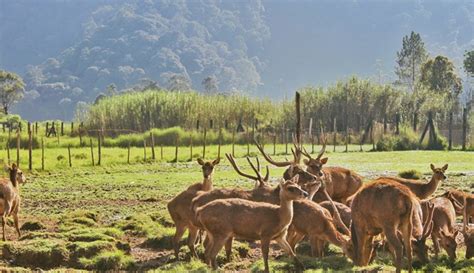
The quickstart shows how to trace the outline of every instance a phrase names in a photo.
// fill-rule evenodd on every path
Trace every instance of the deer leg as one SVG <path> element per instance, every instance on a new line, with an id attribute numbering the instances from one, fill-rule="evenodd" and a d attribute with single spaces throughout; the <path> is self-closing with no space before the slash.
<path id="1" fill-rule="evenodd" d="M 439 239 L 440 241 L 440 239 L 437 233 L 438 232 L 432 232 L 431 236 L 433 243 L 433 247 L 435 256 L 437 259 L 439 254 L 440 248 Z"/>
<path id="2" fill-rule="evenodd" d="M 174 236 L 172 240 L 172 243 L 174 250 L 176 258 L 177 259 L 179 258 L 180 240 L 186 230 L 186 226 L 184 224 L 180 223 L 176 223 L 176 231 Z"/>
<path id="3" fill-rule="evenodd" d="M 5 215 L 2 215 L 2 223 L 3 237 L 3 241 L 6 241 L 6 237 L 5 230 L 6 219 Z"/>
<path id="4" fill-rule="evenodd" d="M 220 250 L 224 245 L 228 239 L 228 237 L 224 236 L 220 235 L 222 236 L 216 236 L 212 238 L 212 246 L 209 252 L 209 257 L 213 268 L 215 271 L 218 267 L 216 259 L 217 255 Z"/>
<path id="5" fill-rule="evenodd" d="M 323 256 L 322 249 L 324 242 L 316 237 L 312 236 L 308 239 L 310 240 L 311 250 L 311 256 L 320 258 Z"/>
<path id="6" fill-rule="evenodd" d="M 396 271 L 397 273 L 401 272 L 402 262 L 403 251 L 403 247 L 397 235 L 395 230 L 387 230 L 386 229 L 385 234 L 387 241 L 394 250 L 395 255 L 395 259 Z M 410 249 L 407 249 L 407 254 L 409 251 L 411 255 L 411 241 L 410 243 Z"/>
<path id="7" fill-rule="evenodd" d="M 230 237 L 225 244 L 225 246 L 226 258 L 228 262 L 231 261 L 232 257 L 231 255 L 232 253 L 232 249 L 233 237 Z"/>
<path id="8" fill-rule="evenodd" d="M 15 227 L 19 237 L 21 237 L 21 232 L 19 226 L 19 222 L 18 215 L 16 213 L 13 215 L 14 223 Z"/>
<path id="9" fill-rule="evenodd" d="M 294 258 L 295 263 L 297 267 L 303 269 L 304 267 L 304 266 L 300 260 L 299 260 L 289 244 L 286 239 L 286 236 L 282 236 L 275 239 L 280 246 L 292 257 Z"/>
<path id="10" fill-rule="evenodd" d="M 195 250 L 195 245 L 199 229 L 196 227 L 192 225 L 190 225 L 188 229 L 189 234 L 188 237 L 188 241 L 187 243 L 190 250 L 191 254 L 193 257 L 197 257 L 197 254 Z"/>
<path id="11" fill-rule="evenodd" d="M 270 240 L 268 239 L 263 239 L 262 237 L 261 241 L 261 245 L 262 255 L 263 256 L 265 269 L 264 270 L 265 273 L 269 273 L 268 257 L 269 251 Z"/>
<path id="12" fill-rule="evenodd" d="M 213 237 L 211 233 L 207 232 L 206 233 L 206 237 L 204 243 L 205 250 L 204 255 L 204 257 L 205 263 L 209 265 L 210 266 L 212 266 L 210 258 L 210 251 L 212 248 L 213 241 Z"/>

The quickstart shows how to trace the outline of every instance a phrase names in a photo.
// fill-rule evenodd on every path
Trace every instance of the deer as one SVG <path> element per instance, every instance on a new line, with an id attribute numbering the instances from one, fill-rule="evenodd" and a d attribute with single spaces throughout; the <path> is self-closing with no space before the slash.
<path id="1" fill-rule="evenodd" d="M 271 156 L 266 153 L 261 145 L 255 140 L 254 141 L 257 148 L 266 160 L 266 161 L 275 166 L 280 167 L 288 167 L 285 171 L 283 175 L 283 179 L 288 179 L 297 173 L 301 174 L 302 172 L 306 173 L 307 172 L 314 175 L 319 177 L 323 177 L 323 173 L 320 172 L 316 173 L 308 171 L 304 171 L 304 168 L 300 165 L 301 157 L 303 152 L 299 144 L 295 138 L 293 138 L 293 144 L 294 148 L 291 149 L 293 156 L 293 161 L 285 160 L 287 161 L 276 161 L 271 158 Z M 349 234 L 349 230 L 340 217 L 339 212 L 333 204 L 333 200 L 332 197 L 327 190 L 327 183 L 323 178 L 323 182 L 319 188 L 320 190 L 311 195 L 311 200 L 315 200 L 314 198 L 315 194 L 319 194 L 323 196 L 325 201 L 327 200 L 333 205 L 333 210 L 337 212 L 334 216 L 336 225 L 341 229 L 342 229 L 345 234 Z M 305 180 L 299 180 L 302 181 L 307 181 Z"/>
<path id="2" fill-rule="evenodd" d="M 198 208 L 203 206 L 212 201 L 219 199 L 223 199 L 238 198 L 252 201 L 269 203 L 276 205 L 280 203 L 280 184 L 276 187 L 271 187 L 268 182 L 269 180 L 269 169 L 267 165 L 266 169 L 266 173 L 264 177 L 260 172 L 260 164 L 257 157 L 257 166 L 254 165 L 248 157 L 247 161 L 256 175 L 251 175 L 240 170 L 235 160 L 231 154 L 226 154 L 227 159 L 236 172 L 240 175 L 255 182 L 257 186 L 253 190 L 233 189 L 217 189 L 207 192 L 200 193 L 192 201 L 191 207 L 194 213 Z M 299 183 L 302 187 L 311 191 L 317 191 L 321 184 L 320 179 L 300 169 L 297 174 Z M 232 239 L 231 237 L 225 246 L 227 260 L 230 260 L 231 256 Z M 201 226 L 196 217 L 193 217 L 193 222 L 195 226 L 201 227 Z M 207 245 L 208 241 L 203 243 Z"/>
<path id="3" fill-rule="evenodd" d="M 469 227 L 465 226 L 462 231 L 466 248 L 465 258 L 468 259 L 474 257 L 474 229 Z"/>
<path id="4" fill-rule="evenodd" d="M 286 240 L 287 230 L 293 218 L 293 202 L 307 197 L 308 193 L 303 190 L 297 183 L 298 179 L 298 174 L 290 180 L 280 182 L 280 201 L 279 205 L 275 205 L 262 202 L 257 202 L 236 198 L 215 200 L 197 209 L 196 214 L 197 219 L 203 226 L 209 237 L 209 242 L 206 247 L 205 252 L 206 262 L 215 269 L 217 269 L 216 257 L 219 251 L 228 240 L 234 236 L 251 240 L 260 240 L 262 252 L 265 268 L 265 272 L 269 272 L 268 258 L 270 241 L 274 240 L 293 258 L 298 266 L 302 268 L 302 265 Z"/>
<path id="5" fill-rule="evenodd" d="M 400 183 L 406 186 L 420 199 L 426 199 L 432 195 L 436 190 L 441 182 L 445 180 L 446 178 L 445 172 L 448 168 L 448 164 L 445 164 L 442 168 L 437 168 L 432 164 L 430 164 L 430 167 L 433 173 L 433 174 L 429 182 L 425 183 L 420 183 L 419 181 L 411 179 L 407 179 L 396 177 L 380 177 L 379 179 L 385 180 L 389 179 L 398 183 Z"/>
<path id="6" fill-rule="evenodd" d="M 335 201 L 346 204 L 346 199 L 356 193 L 362 185 L 362 177 L 352 170 L 340 167 L 323 167 L 328 161 L 328 157 L 322 158 L 325 152 L 326 146 L 326 140 L 324 140 L 322 148 L 315 159 L 303 148 L 301 152 L 306 157 L 303 161 L 307 168 L 306 170 L 312 174 L 321 176 L 323 179 L 325 187 L 324 188 L 329 196 Z M 327 200 L 327 196 L 321 189 L 312 200 L 319 202 Z"/>
<path id="7" fill-rule="evenodd" d="M 434 205 L 433 218 L 433 229 L 431 233 L 431 238 L 432 238 L 435 256 L 438 257 L 440 249 L 440 245 L 447 253 L 451 261 L 454 261 L 456 258 L 456 251 L 457 245 L 456 238 L 459 232 L 454 226 L 456 222 L 456 216 L 455 209 L 453 205 L 450 200 L 444 197 L 436 197 L 431 199 L 427 202 L 422 202 L 423 215 L 428 214 L 427 210 L 429 209 L 427 205 L 428 202 Z"/>
<path id="8" fill-rule="evenodd" d="M 390 180 L 384 180 L 380 179 L 368 183 L 363 186 L 354 197 L 351 206 L 352 215 L 351 234 L 352 247 L 350 247 L 349 252 L 354 262 L 358 266 L 366 266 L 370 261 L 374 254 L 374 245 L 373 240 L 376 235 L 383 233 L 389 245 L 394 253 L 394 260 L 397 272 L 401 272 L 402 265 L 403 247 L 405 248 L 405 252 L 408 260 L 408 271 L 412 272 L 412 244 L 413 230 L 426 230 L 422 225 L 422 219 L 420 215 L 421 208 L 417 197 L 412 193 L 408 187 Z"/>
<path id="9" fill-rule="evenodd" d="M 179 258 L 180 240 L 187 229 L 189 232 L 187 243 L 192 256 L 197 257 L 197 254 L 195 250 L 195 244 L 199 229 L 193 224 L 192 219 L 194 217 L 194 213 L 191 209 L 191 203 L 193 198 L 197 196 L 199 192 L 211 191 L 213 187 L 212 182 L 212 175 L 216 166 L 220 161 L 219 157 L 213 161 L 205 161 L 199 158 L 197 161 L 201 166 L 203 174 L 203 182 L 193 184 L 172 199 L 167 205 L 169 213 L 176 227 L 175 233 L 172 239 L 172 243 L 176 259 Z"/>
<path id="10" fill-rule="evenodd" d="M 455 210 L 456 216 L 461 216 L 463 215 L 464 197 L 466 193 L 462 191 L 455 189 L 449 189 L 441 195 L 440 196 L 446 198 L 451 201 L 452 205 L 453 205 Z"/>
<path id="11" fill-rule="evenodd" d="M 8 216 L 12 216 L 14 221 L 14 225 L 18 235 L 18 237 L 21 237 L 21 232 L 19 227 L 19 223 L 18 214 L 20 210 L 21 199 L 20 192 L 20 184 L 26 183 L 26 179 L 22 171 L 18 167 L 14 162 L 11 166 L 6 165 L 4 166 L 5 170 L 9 173 L 9 179 L 2 178 L 0 181 L 0 198 L 2 199 L 0 203 L 1 207 L 0 211 L 2 216 L 2 221 L 3 241 L 6 241 L 6 236 L 5 229 L 6 219 Z"/>

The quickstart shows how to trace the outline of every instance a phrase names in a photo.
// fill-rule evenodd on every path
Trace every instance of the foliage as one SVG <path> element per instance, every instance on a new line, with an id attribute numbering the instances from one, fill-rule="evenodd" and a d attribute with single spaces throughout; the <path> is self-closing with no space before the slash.
<path id="1" fill-rule="evenodd" d="M 412 31 L 408 37 L 408 35 L 403 37 L 402 45 L 402 49 L 397 52 L 397 64 L 395 73 L 397 74 L 399 83 L 407 85 L 409 89 L 413 91 L 415 89 L 415 85 L 419 78 L 421 65 L 423 64 L 428 57 L 424 44 L 419 33 Z"/>
<path id="2" fill-rule="evenodd" d="M 410 170 L 400 171 L 398 174 L 399 177 L 407 179 L 421 179 L 422 177 L 422 173 L 416 170 L 412 169 Z"/>
<path id="3" fill-rule="evenodd" d="M 14 73 L 3 70 L 0 70 L 0 103 L 2 107 L 3 112 L 7 115 L 9 114 L 9 110 L 12 105 L 16 103 L 23 98 L 24 94 L 25 83 L 23 81 L 21 77 Z"/>
<path id="4" fill-rule="evenodd" d="M 466 51 L 466 52 L 464 56 L 465 57 L 464 62 L 463 61 L 465 71 L 472 76 L 474 76 L 474 50 Z"/>
<path id="5" fill-rule="evenodd" d="M 426 63 L 423 64 L 421 71 L 421 82 L 431 91 L 437 93 L 443 93 L 448 95 L 452 99 L 456 99 L 459 95 L 462 89 L 462 82 L 459 76 L 456 74 L 454 65 L 447 57 L 443 56 L 437 56 L 433 59 L 429 59 Z"/>

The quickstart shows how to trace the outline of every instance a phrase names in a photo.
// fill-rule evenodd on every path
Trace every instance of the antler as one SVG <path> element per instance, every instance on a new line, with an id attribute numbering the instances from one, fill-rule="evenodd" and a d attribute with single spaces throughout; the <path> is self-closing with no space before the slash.
<path id="1" fill-rule="evenodd" d="M 322 157 L 325 152 L 327 139 L 321 126 L 321 136 L 323 139 L 323 145 L 320 151 L 315 159 L 318 160 Z M 311 156 L 303 146 L 302 149 L 301 153 L 306 156 L 309 160 L 314 159 Z"/>
<path id="2" fill-rule="evenodd" d="M 291 165 L 293 162 L 286 160 L 288 161 L 276 161 L 272 159 L 269 155 L 264 152 L 263 148 L 258 142 L 255 138 L 254 140 L 255 144 L 256 144 L 257 148 L 266 160 L 269 163 L 278 167 L 285 167 Z"/>
<path id="3" fill-rule="evenodd" d="M 247 156 L 247 161 L 248 161 L 252 169 L 253 169 L 257 176 L 253 176 L 245 173 L 240 170 L 235 161 L 235 160 L 231 154 L 226 153 L 226 156 L 229 161 L 237 173 L 242 176 L 259 182 L 261 186 L 265 184 L 264 183 L 268 181 L 269 177 L 269 169 L 267 165 L 266 170 L 266 174 L 263 178 L 258 170 L 260 168 L 260 164 L 257 157 L 257 167 L 252 163 L 248 157 Z"/>

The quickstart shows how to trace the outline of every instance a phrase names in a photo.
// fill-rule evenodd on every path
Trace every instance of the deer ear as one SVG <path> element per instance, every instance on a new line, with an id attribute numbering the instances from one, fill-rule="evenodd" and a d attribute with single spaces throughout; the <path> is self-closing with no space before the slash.
<path id="1" fill-rule="evenodd" d="M 430 164 L 430 167 L 432 171 L 435 171 L 435 166 L 432 164 Z"/>
<path id="2" fill-rule="evenodd" d="M 218 164 L 219 164 L 220 160 L 220 158 L 215 159 L 212 163 L 213 166 L 214 164 L 214 166 Z"/>
<path id="3" fill-rule="evenodd" d="M 328 160 L 327 156 L 326 158 L 323 158 L 319 161 L 323 164 L 326 164 Z"/>
<path id="4" fill-rule="evenodd" d="M 205 164 L 203 160 L 200 158 L 198 158 L 197 161 L 199 165 L 204 165 Z"/>
<path id="5" fill-rule="evenodd" d="M 448 164 L 445 164 L 442 168 L 443 171 L 446 171 L 448 168 Z"/>
<path id="6" fill-rule="evenodd" d="M 298 183 L 299 179 L 299 174 L 297 174 L 291 179 L 291 183 L 292 182 L 296 184 Z"/>

